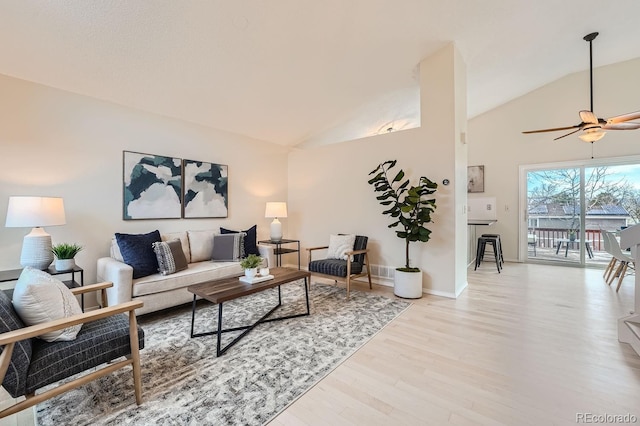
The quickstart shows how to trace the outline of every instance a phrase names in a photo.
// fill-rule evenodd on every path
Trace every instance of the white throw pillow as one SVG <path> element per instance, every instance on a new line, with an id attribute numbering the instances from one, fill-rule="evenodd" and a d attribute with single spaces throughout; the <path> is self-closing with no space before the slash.
<path id="1" fill-rule="evenodd" d="M 82 310 L 76 298 L 64 284 L 47 273 L 30 267 L 25 267 L 15 286 L 13 294 L 13 304 L 16 311 L 26 325 L 35 325 L 80 314 L 82 314 Z M 79 324 L 67 328 L 46 333 L 39 337 L 48 342 L 74 340 L 83 325 Z"/>
<path id="2" fill-rule="evenodd" d="M 327 254 L 327 258 L 334 259 L 338 259 L 347 260 L 348 256 L 344 253 L 353 250 L 356 236 L 357 235 L 351 234 L 348 235 L 330 235 L 330 239 Z"/>
<path id="3" fill-rule="evenodd" d="M 192 263 L 211 260 L 211 258 L 214 242 L 214 236 L 218 232 L 211 230 L 204 231 L 188 231 L 188 236 L 191 256 L 191 260 Z"/>

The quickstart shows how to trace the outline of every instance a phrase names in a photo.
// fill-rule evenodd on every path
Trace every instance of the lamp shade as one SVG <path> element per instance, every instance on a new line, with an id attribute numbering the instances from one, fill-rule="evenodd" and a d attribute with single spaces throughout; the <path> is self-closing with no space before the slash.
<path id="1" fill-rule="evenodd" d="M 286 202 L 266 202 L 265 218 L 287 218 L 287 207 Z"/>
<path id="2" fill-rule="evenodd" d="M 63 225 L 66 223 L 63 199 L 56 197 L 13 196 L 9 198 L 5 227 L 39 227 Z"/>
<path id="3" fill-rule="evenodd" d="M 53 261 L 51 237 L 42 227 L 62 225 L 66 224 L 63 198 L 50 197 L 14 196 L 9 198 L 5 227 L 32 227 L 32 231 L 24 237 L 20 261 L 23 268 L 28 266 L 40 269 L 46 269 Z"/>

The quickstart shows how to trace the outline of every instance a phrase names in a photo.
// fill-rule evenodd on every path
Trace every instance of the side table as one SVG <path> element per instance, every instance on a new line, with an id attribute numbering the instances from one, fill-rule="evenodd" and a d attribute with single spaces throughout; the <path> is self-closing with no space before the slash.
<path id="1" fill-rule="evenodd" d="M 298 262 L 298 270 L 300 270 L 300 241 L 291 239 L 282 239 L 277 241 L 273 240 L 266 240 L 258 241 L 258 244 L 264 244 L 275 245 L 274 253 L 276 257 L 276 267 L 282 267 L 282 254 L 294 253 L 298 254 L 297 258 Z M 286 248 L 281 246 L 284 244 L 297 244 L 297 248 Z"/>
<path id="2" fill-rule="evenodd" d="M 69 288 L 83 287 L 84 283 L 83 269 L 76 265 L 73 269 L 64 271 L 58 271 L 54 266 L 50 266 L 47 270 L 43 270 L 47 273 L 54 276 L 66 274 L 70 274 L 70 279 L 61 281 Z M 18 281 L 18 280 L 23 269 L 15 269 L 11 270 L 0 271 L 0 282 Z M 84 313 L 84 293 L 81 296 L 81 308 Z M 80 278 L 79 282 L 75 279 L 78 272 Z"/>

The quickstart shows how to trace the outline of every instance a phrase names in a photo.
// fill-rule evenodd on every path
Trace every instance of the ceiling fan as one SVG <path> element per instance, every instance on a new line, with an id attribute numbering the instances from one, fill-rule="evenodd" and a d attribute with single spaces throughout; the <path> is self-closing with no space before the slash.
<path id="1" fill-rule="evenodd" d="M 590 62 L 590 110 L 581 110 L 579 114 L 581 121 L 579 124 L 571 126 L 545 129 L 528 131 L 521 132 L 525 134 L 560 131 L 563 130 L 571 130 L 573 131 L 553 139 L 557 140 L 581 131 L 579 138 L 586 142 L 594 142 L 599 140 L 606 134 L 605 130 L 631 130 L 640 128 L 640 123 L 629 122 L 632 120 L 640 119 L 640 111 L 633 112 L 612 117 L 607 119 L 599 118 L 593 113 L 593 72 L 592 49 L 592 41 L 598 36 L 599 32 L 594 32 L 582 37 L 585 41 L 589 42 Z"/>

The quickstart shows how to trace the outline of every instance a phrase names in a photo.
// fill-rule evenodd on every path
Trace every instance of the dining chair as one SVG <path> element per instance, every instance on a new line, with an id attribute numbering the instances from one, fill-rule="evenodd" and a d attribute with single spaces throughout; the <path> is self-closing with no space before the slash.
<path id="1" fill-rule="evenodd" d="M 635 270 L 634 263 L 634 259 L 630 256 L 623 253 L 618 241 L 612 233 L 609 233 L 609 241 L 610 247 L 612 254 L 620 263 L 613 274 L 611 274 L 607 284 L 610 285 L 617 276 L 618 278 L 618 283 L 616 289 L 616 293 L 621 288 L 622 281 L 626 274 L 630 265 L 631 265 L 631 269 Z"/>

